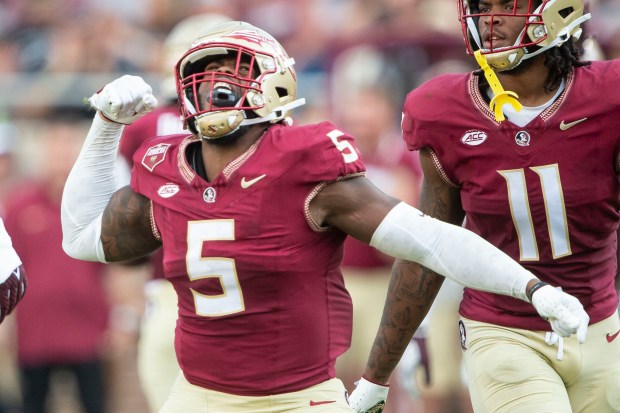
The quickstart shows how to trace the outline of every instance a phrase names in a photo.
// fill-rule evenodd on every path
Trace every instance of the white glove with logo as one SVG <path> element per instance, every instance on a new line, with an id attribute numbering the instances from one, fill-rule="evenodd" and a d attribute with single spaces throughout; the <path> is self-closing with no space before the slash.
<path id="1" fill-rule="evenodd" d="M 549 285 L 544 285 L 533 292 L 531 301 L 541 317 L 547 319 L 550 323 L 553 331 L 562 337 L 567 337 L 576 333 L 579 342 L 584 343 L 586 339 L 587 329 L 589 322 L 589 317 L 578 299 L 562 291 Z"/>
<path id="2" fill-rule="evenodd" d="M 92 95 L 88 100 L 91 106 L 99 111 L 108 119 L 115 122 L 128 125 L 147 113 L 153 110 L 158 104 L 157 100 L 152 93 L 152 88 L 139 76 L 124 75 L 108 84 L 100 91 Z"/>
<path id="3" fill-rule="evenodd" d="M 389 389 L 389 386 L 376 384 L 367 380 L 362 377 L 356 384 L 356 387 L 349 397 L 349 405 L 353 408 L 356 413 L 381 413 L 384 409 Z"/>

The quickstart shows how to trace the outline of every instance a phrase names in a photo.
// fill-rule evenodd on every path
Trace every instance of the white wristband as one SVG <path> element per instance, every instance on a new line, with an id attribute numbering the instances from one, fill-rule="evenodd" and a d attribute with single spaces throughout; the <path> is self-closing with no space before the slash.
<path id="1" fill-rule="evenodd" d="M 490 243 L 470 231 L 458 226 L 446 223 L 425 215 L 415 208 L 401 202 L 389 212 L 373 234 L 370 245 L 387 254 L 399 258 L 420 263 L 434 271 L 467 287 L 515 297 L 527 301 L 526 286 L 535 276 Z"/>

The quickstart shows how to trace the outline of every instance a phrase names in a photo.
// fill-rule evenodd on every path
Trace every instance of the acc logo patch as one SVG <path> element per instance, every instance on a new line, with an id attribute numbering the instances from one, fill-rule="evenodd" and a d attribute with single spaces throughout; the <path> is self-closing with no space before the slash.
<path id="1" fill-rule="evenodd" d="M 169 198 L 173 196 L 178 193 L 180 189 L 179 188 L 177 184 L 171 183 L 165 183 L 167 184 L 161 186 L 158 190 L 157 192 L 160 197 L 165 198 Z"/>
<path id="2" fill-rule="evenodd" d="M 486 133 L 481 131 L 468 131 L 461 139 L 462 143 L 472 146 L 476 146 L 482 144 L 487 138 L 488 137 Z"/>
<path id="3" fill-rule="evenodd" d="M 167 151 L 171 145 L 169 144 L 160 143 L 148 149 L 145 154 L 141 162 L 143 166 L 152 172 L 157 165 L 164 161 Z"/>

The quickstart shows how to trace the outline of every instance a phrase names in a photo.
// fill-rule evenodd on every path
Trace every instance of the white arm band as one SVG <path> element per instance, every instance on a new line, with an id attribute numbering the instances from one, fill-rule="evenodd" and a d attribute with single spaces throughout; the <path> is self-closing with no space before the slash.
<path id="1" fill-rule="evenodd" d="M 484 291 L 507 295 L 527 301 L 526 288 L 529 281 L 536 277 L 504 253 L 485 240 L 470 231 L 455 225 L 449 224 L 425 215 L 415 208 L 404 203 L 400 203 L 389 212 L 373 234 L 370 245 L 386 254 L 402 259 L 417 262 L 434 271 L 467 287 Z"/>
<path id="2" fill-rule="evenodd" d="M 63 235 L 63 248 L 68 255 L 77 259 L 92 261 L 106 262 L 101 240 L 101 228 L 102 214 L 117 186 L 118 182 L 115 174 L 117 162 L 118 145 L 124 126 L 120 124 L 104 121 L 100 116 L 96 114 L 81 151 L 66 182 L 63 194 L 61 208 L 61 215 Z"/>
<path id="3" fill-rule="evenodd" d="M 17 253 L 12 245 L 12 241 L 5 228 L 2 218 L 0 218 L 0 283 L 5 282 L 17 267 L 19 267 L 22 263 Z"/>

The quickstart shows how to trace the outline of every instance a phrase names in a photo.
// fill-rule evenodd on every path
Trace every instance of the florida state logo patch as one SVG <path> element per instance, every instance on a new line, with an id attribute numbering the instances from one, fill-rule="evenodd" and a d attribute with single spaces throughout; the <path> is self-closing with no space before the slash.
<path id="1" fill-rule="evenodd" d="M 214 203 L 216 199 L 216 191 L 215 189 L 211 187 L 207 187 L 204 192 L 203 195 L 203 200 L 208 203 Z"/>
<path id="2" fill-rule="evenodd" d="M 515 142 L 520 146 L 529 146 L 531 138 L 529 133 L 526 131 L 520 131 L 516 134 L 515 138 Z"/>
<path id="3" fill-rule="evenodd" d="M 141 162 L 143 166 L 152 172 L 157 165 L 164 161 L 167 152 L 170 146 L 170 144 L 161 143 L 149 148 L 146 152 Z"/>

